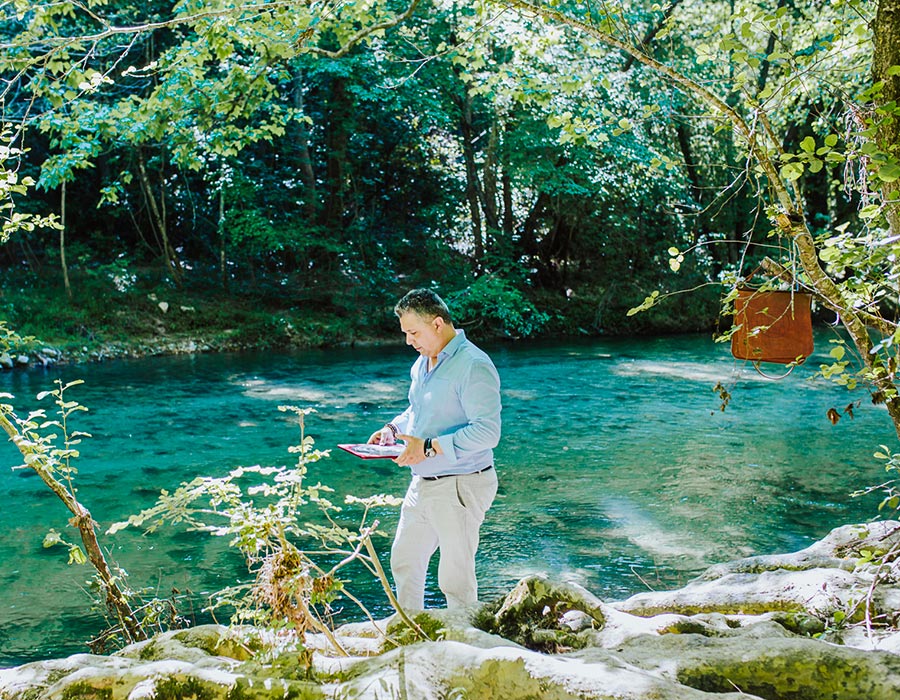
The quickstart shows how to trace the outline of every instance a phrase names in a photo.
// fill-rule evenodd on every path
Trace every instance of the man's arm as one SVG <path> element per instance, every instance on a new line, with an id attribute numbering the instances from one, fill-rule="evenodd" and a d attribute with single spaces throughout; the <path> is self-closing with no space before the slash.
<path id="1" fill-rule="evenodd" d="M 451 463 L 458 461 L 460 452 L 471 452 L 495 448 L 499 442 L 501 431 L 501 405 L 499 376 L 493 366 L 481 361 L 473 366 L 461 391 L 460 400 L 468 421 L 466 425 L 452 433 L 438 436 L 434 439 L 440 450 Z"/>

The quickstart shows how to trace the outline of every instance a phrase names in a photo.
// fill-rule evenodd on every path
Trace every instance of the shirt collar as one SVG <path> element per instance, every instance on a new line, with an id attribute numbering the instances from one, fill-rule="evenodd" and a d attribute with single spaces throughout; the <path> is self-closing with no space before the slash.
<path id="1" fill-rule="evenodd" d="M 449 341 L 445 347 L 438 353 L 438 361 L 444 358 L 454 355 L 459 349 L 466 339 L 465 332 L 460 329 L 455 329 L 456 335 L 453 339 Z"/>

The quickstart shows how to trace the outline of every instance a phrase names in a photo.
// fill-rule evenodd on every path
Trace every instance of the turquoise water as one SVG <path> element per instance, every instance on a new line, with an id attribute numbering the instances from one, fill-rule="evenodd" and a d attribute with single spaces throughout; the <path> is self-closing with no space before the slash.
<path id="1" fill-rule="evenodd" d="M 851 498 L 850 491 L 881 481 L 884 473 L 871 456 L 875 445 L 896 440 L 884 410 L 821 379 L 811 378 L 819 357 L 781 381 L 765 380 L 704 335 L 645 339 L 488 345 L 503 380 L 504 436 L 496 455 L 501 491 L 484 527 L 478 565 L 483 600 L 505 593 L 521 576 L 537 571 L 581 583 L 603 599 L 620 599 L 642 590 L 681 585 L 708 564 L 747 555 L 798 550 L 841 524 L 869 519 L 876 514 L 877 497 Z M 162 358 L 0 374 L 0 392 L 13 393 L 22 409 L 36 406 L 35 394 L 52 387 L 54 378 L 86 380 L 70 394 L 91 411 L 77 415 L 75 428 L 92 433 L 78 462 L 78 495 L 103 528 L 153 503 L 158 492 L 201 474 L 222 474 L 236 465 L 293 463 L 286 447 L 297 441 L 297 429 L 277 407 L 286 403 L 317 408 L 307 427 L 322 450 L 347 441 L 361 441 L 403 407 L 413 350 L 401 346 L 273 354 L 247 354 Z M 9 469 L 21 461 L 11 443 L 0 443 L 0 483 L 5 496 L 0 515 L 0 666 L 83 651 L 83 642 L 103 627 L 84 588 L 90 569 L 68 565 L 62 548 L 42 549 L 42 537 L 51 526 L 75 540 L 65 509 L 33 474 Z M 240 559 L 217 540 L 195 533 L 171 532 L 148 535 L 127 531 L 102 538 L 112 557 L 130 573 L 130 584 L 166 595 L 174 588 L 191 596 L 196 621 L 207 594 L 247 576 Z M 363 461 L 335 449 L 331 458 L 312 466 L 310 478 L 331 485 L 340 494 L 404 493 L 408 473 L 385 460 Z M 376 614 L 388 614 L 383 596 L 360 570 L 351 584 Z M 853 415 L 832 426 L 825 411 L 861 399 Z M 723 413 L 714 385 L 724 383 L 734 396 Z M 378 513 L 386 531 L 393 533 L 397 512 Z M 441 605 L 432 575 L 429 604 Z M 386 564 L 389 539 L 378 543 Z M 827 338 L 818 338 L 818 352 L 828 351 Z"/>

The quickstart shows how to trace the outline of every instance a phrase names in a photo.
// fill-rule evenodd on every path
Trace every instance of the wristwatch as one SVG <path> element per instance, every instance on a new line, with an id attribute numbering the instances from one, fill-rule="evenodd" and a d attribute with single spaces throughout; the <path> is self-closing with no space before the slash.
<path id="1" fill-rule="evenodd" d="M 424 454 L 426 458 L 430 458 L 435 457 L 437 453 L 435 449 L 432 445 L 432 438 L 426 438 L 424 441 Z"/>

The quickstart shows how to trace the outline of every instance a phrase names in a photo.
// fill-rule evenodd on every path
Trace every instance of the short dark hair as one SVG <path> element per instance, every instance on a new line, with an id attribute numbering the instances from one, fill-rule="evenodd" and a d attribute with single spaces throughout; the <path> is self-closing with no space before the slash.
<path id="1" fill-rule="evenodd" d="M 446 304 L 440 296 L 431 290 L 419 288 L 411 290 L 398 301 L 394 308 L 395 314 L 399 317 L 408 312 L 412 312 L 420 316 L 430 318 L 439 317 L 449 324 L 453 324 L 450 312 Z"/>

